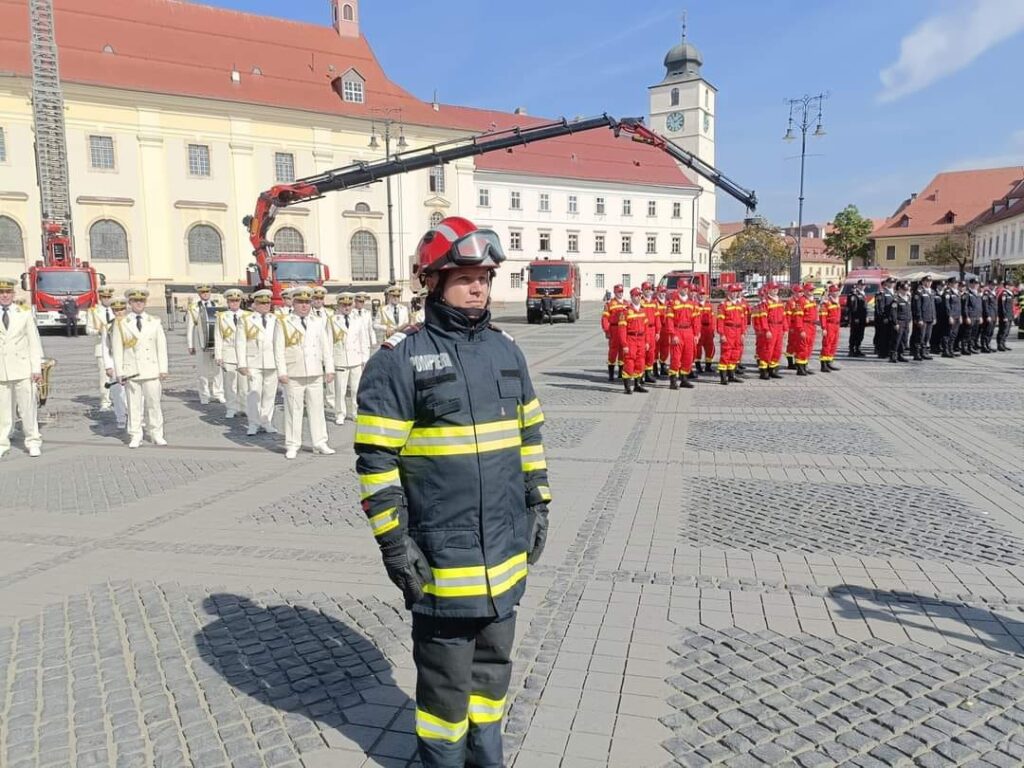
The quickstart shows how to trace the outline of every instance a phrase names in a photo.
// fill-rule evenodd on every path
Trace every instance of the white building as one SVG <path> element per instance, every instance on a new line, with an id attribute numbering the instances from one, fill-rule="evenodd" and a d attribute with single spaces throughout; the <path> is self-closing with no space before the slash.
<path id="1" fill-rule="evenodd" d="M 1001 279 L 1006 269 L 1012 268 L 1020 275 L 1024 266 L 1024 169 L 1022 169 L 1022 178 L 1005 197 L 993 202 L 989 211 L 976 219 L 973 233 L 974 257 L 974 270 L 984 279 Z"/>

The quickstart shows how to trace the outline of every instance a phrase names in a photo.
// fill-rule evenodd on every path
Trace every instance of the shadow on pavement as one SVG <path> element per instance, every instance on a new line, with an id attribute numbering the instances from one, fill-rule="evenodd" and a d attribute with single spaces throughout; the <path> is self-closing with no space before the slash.
<path id="1" fill-rule="evenodd" d="M 198 414 L 201 422 L 222 429 L 222 436 L 238 445 L 253 448 L 262 448 L 272 453 L 284 453 L 284 449 L 279 440 L 280 435 L 269 435 L 262 432 L 255 436 L 246 435 L 247 421 L 244 410 L 238 412 L 236 416 L 230 419 L 226 417 L 226 405 L 216 401 L 206 404 L 200 403 L 194 390 L 186 389 L 168 389 L 164 388 L 164 397 L 176 399 L 187 408 Z"/>
<path id="2" fill-rule="evenodd" d="M 970 606 L 963 602 L 907 592 L 879 590 L 861 586 L 843 584 L 830 589 L 830 597 L 841 604 L 836 618 L 882 622 L 938 634 L 951 640 L 983 646 L 988 649 L 1024 656 L 1024 621 L 1013 619 L 989 609 Z M 950 621 L 963 625 L 965 631 L 959 632 L 947 628 Z"/>
<path id="3" fill-rule="evenodd" d="M 413 744 L 411 699 L 394 683 L 391 664 L 370 640 L 341 620 L 313 609 L 285 604 L 262 606 L 243 596 L 223 593 L 206 597 L 202 608 L 217 619 L 197 632 L 193 639 L 202 659 L 238 691 L 281 711 L 294 713 L 320 724 L 323 730 L 333 729 L 357 744 L 368 756 L 384 739 L 397 739 Z M 400 721 L 407 721 L 401 732 L 395 732 Z"/>

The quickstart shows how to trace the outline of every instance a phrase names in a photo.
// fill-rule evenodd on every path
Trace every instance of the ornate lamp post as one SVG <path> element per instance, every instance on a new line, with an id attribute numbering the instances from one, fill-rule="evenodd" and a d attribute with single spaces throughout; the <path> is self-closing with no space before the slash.
<path id="1" fill-rule="evenodd" d="M 379 108 L 371 108 L 371 112 L 374 116 L 374 120 L 371 124 L 371 138 L 368 146 L 372 149 L 378 149 L 380 145 L 377 138 L 376 122 L 381 122 L 385 154 L 385 159 L 391 159 L 391 150 L 390 146 L 392 125 L 398 124 L 398 138 L 396 144 L 397 150 L 403 150 L 407 148 L 408 144 L 404 136 L 404 130 L 401 120 L 401 108 Z M 393 234 L 393 211 L 391 177 L 387 176 L 386 182 L 389 271 L 389 285 L 394 285 L 396 281 Z M 398 115 L 397 119 L 393 119 L 390 115 Z"/>
<path id="2" fill-rule="evenodd" d="M 812 115 L 816 112 L 816 128 L 811 136 L 820 137 L 825 135 L 822 123 L 822 102 L 829 96 L 826 92 L 813 96 L 805 95 L 799 98 L 787 100 L 790 110 L 787 131 L 783 138 L 787 142 L 795 140 L 794 123 L 801 133 L 801 148 L 800 183 L 796 248 L 791 262 L 790 275 L 791 284 L 799 283 L 801 277 L 802 227 L 802 218 L 804 199 L 804 181 L 807 133 L 812 123 Z"/>

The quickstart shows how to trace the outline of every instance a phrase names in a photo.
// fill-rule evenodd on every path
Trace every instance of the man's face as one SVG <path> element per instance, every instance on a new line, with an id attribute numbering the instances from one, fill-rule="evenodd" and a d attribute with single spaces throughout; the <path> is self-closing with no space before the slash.
<path id="1" fill-rule="evenodd" d="M 680 300 L 685 301 L 688 299 L 689 295 L 687 289 L 681 288 L 678 293 Z"/>
<path id="2" fill-rule="evenodd" d="M 623 300 L 624 295 L 624 291 L 617 291 L 613 294 L 615 298 L 620 301 Z"/>
<path id="3" fill-rule="evenodd" d="M 294 313 L 300 317 L 305 317 L 309 315 L 311 310 L 311 302 L 308 300 L 294 300 L 292 305 Z"/>
<path id="4" fill-rule="evenodd" d="M 206 302 L 210 302 L 211 293 L 208 291 L 199 292 L 199 297 L 201 301 Z"/>
<path id="5" fill-rule="evenodd" d="M 101 296 L 100 299 L 101 304 L 105 307 L 109 307 L 113 299 L 113 296 Z"/>
<path id="6" fill-rule="evenodd" d="M 322 297 L 314 296 L 312 300 L 312 307 L 316 309 L 322 309 L 326 300 Z"/>
<path id="7" fill-rule="evenodd" d="M 113 310 L 115 317 L 119 318 L 125 316 L 127 309 L 125 306 L 119 306 Z"/>
<path id="8" fill-rule="evenodd" d="M 387 299 L 387 304 L 391 306 L 398 304 L 399 300 L 399 296 L 395 294 L 388 294 Z"/>
<path id="9" fill-rule="evenodd" d="M 490 269 L 481 267 L 461 267 L 448 271 L 444 284 L 443 298 L 450 306 L 460 309 L 483 309 L 487 307 L 490 291 Z M 397 297 L 388 297 L 393 299 L 397 304 Z"/>
<path id="10" fill-rule="evenodd" d="M 293 307 L 293 299 L 289 296 L 283 296 L 282 298 L 284 306 L 289 307 L 289 308 Z"/>
<path id="11" fill-rule="evenodd" d="M 339 303 L 337 308 L 339 313 L 345 316 L 349 315 L 352 311 L 353 305 L 349 303 Z"/>
<path id="12" fill-rule="evenodd" d="M 132 299 L 128 302 L 132 312 L 136 314 L 141 314 L 144 310 L 147 302 L 143 299 Z"/>
<path id="13" fill-rule="evenodd" d="M 10 289 L 0 289 L 0 306 L 9 306 L 13 303 L 14 295 L 14 291 Z"/>
<path id="14" fill-rule="evenodd" d="M 228 299 L 227 302 L 228 307 L 231 312 L 236 312 L 240 309 L 241 299 Z"/>
<path id="15" fill-rule="evenodd" d="M 774 289 L 774 288 L 768 291 L 768 297 L 772 300 L 777 300 L 779 295 L 778 289 Z"/>
<path id="16" fill-rule="evenodd" d="M 365 303 L 365 299 L 361 298 L 355 298 L 354 305 L 355 309 L 360 310 L 364 308 Z"/>
<path id="17" fill-rule="evenodd" d="M 650 301 L 653 297 L 653 291 L 648 290 L 643 292 L 643 297 L 645 300 Z"/>
<path id="18" fill-rule="evenodd" d="M 255 312 L 261 315 L 267 314 L 271 308 L 271 301 L 263 299 L 265 300 L 255 300 L 252 307 Z"/>

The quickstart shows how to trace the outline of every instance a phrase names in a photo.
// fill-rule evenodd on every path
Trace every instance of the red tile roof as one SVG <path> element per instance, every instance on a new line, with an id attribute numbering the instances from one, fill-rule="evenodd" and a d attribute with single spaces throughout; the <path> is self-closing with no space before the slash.
<path id="1" fill-rule="evenodd" d="M 977 224 L 991 224 L 1024 214 L 1024 176 L 1007 195 L 1002 198 L 993 201 L 989 209 L 975 220 Z"/>
<path id="2" fill-rule="evenodd" d="M 953 226 L 969 224 L 991 208 L 992 201 L 1006 196 L 1013 186 L 1024 177 L 1024 166 L 962 171 L 938 173 L 916 198 L 906 202 L 890 217 L 872 232 L 872 238 L 916 235 L 943 234 L 950 231 Z"/>
<path id="3" fill-rule="evenodd" d="M 444 105 L 438 111 L 392 82 L 384 72 L 365 38 L 340 36 L 331 27 L 283 20 L 173 0 L 55 0 L 55 21 L 62 81 L 82 84 L 300 110 L 323 114 L 372 119 L 371 107 L 399 107 L 405 123 L 470 131 L 487 130 L 493 122 L 499 127 L 544 123 L 543 119 Z M 599 130 L 476 158 L 480 169 L 544 176 L 644 184 L 693 185 L 668 154 Z M 0 75 L 29 76 L 28 0 L 0 0 Z M 354 68 L 365 81 L 366 103 L 360 104 L 341 101 L 330 82 Z M 240 72 L 240 83 L 232 82 L 231 70 Z"/>
<path id="4" fill-rule="evenodd" d="M 739 222 L 719 222 L 719 230 L 720 236 L 731 236 L 737 234 L 745 228 L 745 223 L 741 221 Z"/>

